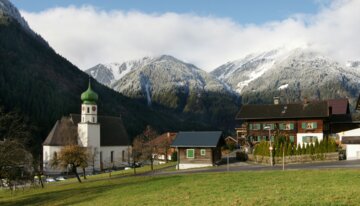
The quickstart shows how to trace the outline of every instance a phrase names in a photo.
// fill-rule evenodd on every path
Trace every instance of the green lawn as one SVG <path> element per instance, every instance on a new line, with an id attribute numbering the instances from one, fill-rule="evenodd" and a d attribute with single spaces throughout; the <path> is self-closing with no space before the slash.
<path id="1" fill-rule="evenodd" d="M 0 191 L 0 205 L 4 206 L 11 205 L 124 205 L 360 205 L 360 170 L 331 170 L 281 171 L 238 172 L 222 173 L 211 173 L 180 175 L 156 177 L 132 177 L 104 179 L 97 181 L 89 181 L 83 183 L 59 184 L 46 185 L 46 189 L 27 189 L 23 191 L 18 191 L 13 195 L 8 191 Z M 94 180 L 98 177 L 92 176 Z"/>

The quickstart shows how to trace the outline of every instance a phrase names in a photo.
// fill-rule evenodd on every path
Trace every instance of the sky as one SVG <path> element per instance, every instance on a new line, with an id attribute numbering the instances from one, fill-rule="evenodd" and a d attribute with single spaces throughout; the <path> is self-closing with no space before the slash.
<path id="1" fill-rule="evenodd" d="M 205 70 L 210 71 L 224 63 L 241 58 L 250 53 L 259 52 L 285 47 L 289 49 L 303 47 L 317 50 L 341 62 L 348 60 L 360 60 L 360 50 L 358 38 L 360 33 L 360 1 L 356 0 L 226 0 L 88 0 L 39 0 L 35 1 L 25 0 L 12 0 L 33 30 L 41 35 L 60 54 L 82 69 L 87 69 L 99 63 L 121 62 L 141 58 L 145 56 L 171 55 L 186 62 L 192 63 Z"/>

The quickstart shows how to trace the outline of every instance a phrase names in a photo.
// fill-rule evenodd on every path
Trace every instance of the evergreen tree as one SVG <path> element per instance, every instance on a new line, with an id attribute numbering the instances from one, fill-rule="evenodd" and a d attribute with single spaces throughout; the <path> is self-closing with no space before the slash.
<path id="1" fill-rule="evenodd" d="M 297 144 L 296 153 L 296 155 L 301 155 L 302 153 L 302 149 L 300 144 Z"/>

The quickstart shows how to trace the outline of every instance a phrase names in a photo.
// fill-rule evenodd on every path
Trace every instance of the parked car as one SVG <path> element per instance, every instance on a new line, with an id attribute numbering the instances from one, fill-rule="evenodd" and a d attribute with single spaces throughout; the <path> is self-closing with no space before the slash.
<path id="1" fill-rule="evenodd" d="M 62 181 L 67 180 L 62 176 L 58 176 L 60 177 L 56 177 L 55 180 L 58 181 Z"/>
<path id="2" fill-rule="evenodd" d="M 56 180 L 54 178 L 50 177 L 49 177 L 45 179 L 45 182 L 49 183 L 50 182 L 56 182 Z"/>

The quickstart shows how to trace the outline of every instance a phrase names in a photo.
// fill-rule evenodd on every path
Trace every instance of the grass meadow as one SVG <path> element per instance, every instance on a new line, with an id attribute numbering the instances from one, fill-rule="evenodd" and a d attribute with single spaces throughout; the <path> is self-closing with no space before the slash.
<path id="1" fill-rule="evenodd" d="M 360 205 L 360 170 L 339 169 L 331 170 L 255 171 L 190 174 L 186 174 L 167 176 L 129 176 L 123 177 L 115 174 L 110 177 L 105 175 L 93 176 L 81 184 L 71 180 L 67 181 L 46 184 L 45 188 L 28 188 L 11 193 L 7 190 L 0 190 L 0 205 L 4 206 L 13 205 L 127 205 Z"/>

